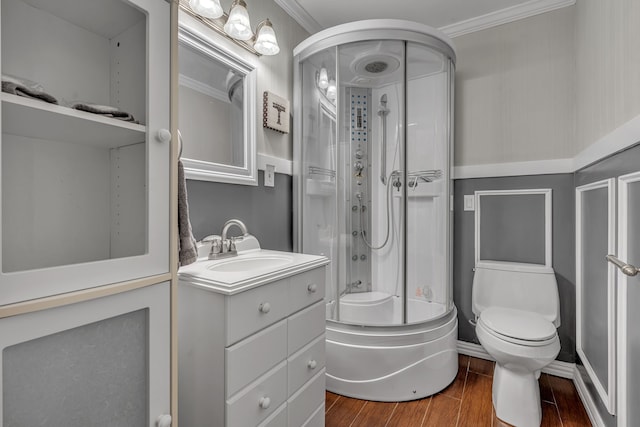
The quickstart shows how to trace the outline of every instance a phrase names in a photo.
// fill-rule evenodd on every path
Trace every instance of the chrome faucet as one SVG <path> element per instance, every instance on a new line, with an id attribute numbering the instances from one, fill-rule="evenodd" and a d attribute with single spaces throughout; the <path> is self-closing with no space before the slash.
<path id="1" fill-rule="evenodd" d="M 227 239 L 227 233 L 230 227 L 235 225 L 242 231 L 242 235 L 239 240 L 248 235 L 248 231 L 246 225 L 241 221 L 237 219 L 231 219 L 226 222 L 223 227 L 220 240 L 213 243 L 211 249 L 208 259 L 213 260 L 233 256 L 237 256 L 237 252 L 235 243 L 238 238 L 234 237 Z"/>

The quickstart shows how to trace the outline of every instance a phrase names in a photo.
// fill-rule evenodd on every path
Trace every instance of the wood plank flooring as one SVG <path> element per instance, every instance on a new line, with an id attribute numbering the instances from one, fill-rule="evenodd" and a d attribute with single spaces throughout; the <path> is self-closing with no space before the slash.
<path id="1" fill-rule="evenodd" d="M 459 370 L 456 378 L 450 386 L 436 395 L 415 401 L 395 403 L 363 401 L 326 392 L 326 427 L 449 427 L 501 427 L 510 426 L 497 418 L 492 406 L 491 391 L 494 362 L 479 359 L 459 354 Z M 570 380 L 543 374 L 539 380 L 543 414 L 542 427 L 590 427 L 591 424 L 574 386 Z"/>

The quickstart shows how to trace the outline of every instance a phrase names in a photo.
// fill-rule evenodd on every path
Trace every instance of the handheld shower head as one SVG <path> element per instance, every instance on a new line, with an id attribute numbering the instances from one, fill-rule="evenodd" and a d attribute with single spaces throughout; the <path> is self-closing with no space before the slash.
<path id="1" fill-rule="evenodd" d="M 390 111 L 387 107 L 387 95 L 383 94 L 380 99 L 380 104 L 378 108 L 378 115 L 381 116 L 386 116 Z"/>

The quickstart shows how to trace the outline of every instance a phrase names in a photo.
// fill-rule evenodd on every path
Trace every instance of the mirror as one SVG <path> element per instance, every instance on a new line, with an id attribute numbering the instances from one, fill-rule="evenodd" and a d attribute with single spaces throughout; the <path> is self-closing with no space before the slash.
<path id="1" fill-rule="evenodd" d="M 257 185 L 257 171 L 255 139 L 256 85 L 256 68 L 229 52 L 215 46 L 212 41 L 181 24 L 179 31 L 179 86 L 178 121 L 183 143 L 181 157 L 184 166 L 186 178 L 191 179 L 250 185 Z"/>

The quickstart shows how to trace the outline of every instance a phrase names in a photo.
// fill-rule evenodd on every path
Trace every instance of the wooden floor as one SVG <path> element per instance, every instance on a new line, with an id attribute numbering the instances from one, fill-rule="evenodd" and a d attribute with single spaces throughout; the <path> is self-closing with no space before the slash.
<path id="1" fill-rule="evenodd" d="M 459 369 L 456 379 L 449 387 L 436 395 L 419 400 L 399 403 L 373 402 L 349 398 L 326 392 L 326 427 L 389 427 L 393 426 L 404 427 L 491 427 L 509 426 L 496 418 L 492 404 L 491 391 L 494 362 L 459 355 Z M 543 414 L 542 427 L 581 427 L 592 426 L 573 384 L 570 380 L 543 374 L 539 380 Z"/>

